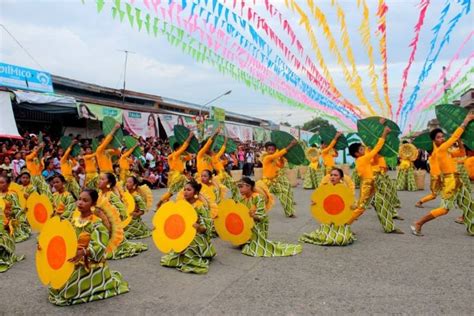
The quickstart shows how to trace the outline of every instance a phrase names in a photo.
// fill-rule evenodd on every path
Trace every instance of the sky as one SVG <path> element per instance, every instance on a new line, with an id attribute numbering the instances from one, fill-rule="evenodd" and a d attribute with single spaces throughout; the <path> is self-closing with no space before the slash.
<path id="1" fill-rule="evenodd" d="M 46 71 L 53 74 L 114 88 L 121 88 L 123 83 L 124 49 L 133 52 L 129 55 L 127 73 L 127 89 L 202 104 L 231 89 L 232 93 L 212 104 L 228 110 L 275 121 L 287 121 L 293 125 L 302 124 L 317 115 L 313 112 L 293 108 L 270 97 L 262 95 L 230 77 L 220 73 L 210 65 L 197 63 L 178 48 L 172 47 L 162 36 L 154 37 L 130 27 L 127 21 L 121 23 L 111 15 L 112 1 L 108 1 L 101 13 L 97 13 L 95 0 L 27 0 L 1 0 L 0 5 L 0 23 L 9 30 L 33 58 L 32 58 L 0 27 L 0 61 Z M 414 35 L 414 27 L 419 15 L 418 1 L 387 0 L 387 43 L 389 94 L 392 104 L 396 106 L 402 83 L 402 72 L 406 66 L 411 49 L 409 45 Z M 374 96 L 370 88 L 370 78 L 368 74 L 368 59 L 358 31 L 362 16 L 355 0 L 338 0 L 346 15 L 346 22 L 358 72 L 361 77 L 364 91 L 373 104 Z M 428 52 L 433 32 L 431 28 L 437 23 L 445 1 L 431 0 L 420 36 L 415 61 L 409 74 L 405 100 L 409 97 L 417 80 Z M 439 78 L 443 65 L 447 65 L 471 30 L 473 20 L 471 13 L 461 19 L 421 88 L 418 101 Z M 359 103 L 357 98 L 344 79 L 342 69 L 331 52 L 315 19 L 310 19 L 313 30 L 322 48 L 325 60 L 337 87 L 345 97 L 355 104 Z M 270 1 L 289 22 L 308 55 L 317 63 L 308 35 L 295 13 L 284 5 L 284 1 Z M 378 0 L 367 0 L 370 18 L 371 42 L 374 48 L 375 66 L 378 76 L 382 66 L 376 34 L 376 12 Z M 342 52 L 340 27 L 335 10 L 328 1 L 315 1 L 326 15 L 330 27 Z M 267 14 L 262 0 L 249 1 L 256 11 L 265 17 L 287 45 L 291 47 L 289 39 L 284 33 L 278 22 Z M 462 51 L 448 78 L 462 65 L 473 50 L 472 38 Z M 461 9 L 457 1 L 450 1 L 453 5 L 447 16 L 447 22 Z M 122 0 L 122 3 L 130 2 L 146 11 L 142 0 Z M 298 4 L 311 16 L 306 0 L 299 0 Z M 379 77 L 378 90 L 383 97 L 382 82 Z M 447 29 L 446 24 L 440 31 L 442 37 Z M 472 64 L 462 68 L 465 72 Z M 227 7 L 233 1 L 227 0 Z"/>

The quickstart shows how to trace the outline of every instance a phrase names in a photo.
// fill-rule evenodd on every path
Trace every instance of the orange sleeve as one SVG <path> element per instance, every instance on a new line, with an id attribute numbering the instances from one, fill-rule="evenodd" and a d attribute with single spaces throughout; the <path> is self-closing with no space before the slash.
<path id="1" fill-rule="evenodd" d="M 212 142 L 212 138 L 209 138 L 203 147 L 199 150 L 197 155 L 197 159 L 202 159 L 202 156 L 208 151 L 211 146 Z"/>
<path id="2" fill-rule="evenodd" d="M 97 148 L 96 151 L 96 153 L 103 153 L 108 145 L 109 145 L 113 138 L 113 134 L 110 134 L 105 137 L 105 138 Z"/>
<path id="3" fill-rule="evenodd" d="M 28 160 L 31 160 L 35 158 L 36 156 L 37 158 L 37 151 L 35 150 L 30 153 L 30 154 L 25 157 L 27 161 Z"/>
<path id="4" fill-rule="evenodd" d="M 455 130 L 455 132 L 451 135 L 452 136 L 437 148 L 441 151 L 446 151 L 461 137 L 464 132 L 464 128 L 460 127 Z"/>
<path id="5" fill-rule="evenodd" d="M 268 155 L 264 158 L 268 158 L 270 160 L 276 159 L 282 157 L 288 152 L 286 148 L 279 150 L 274 153 L 274 154 Z"/>
<path id="6" fill-rule="evenodd" d="M 180 148 L 173 153 L 174 155 L 179 156 L 185 152 L 189 145 L 189 143 L 190 142 L 186 141 L 180 146 Z"/>
<path id="7" fill-rule="evenodd" d="M 385 139 L 381 138 L 379 138 L 378 141 L 372 150 L 364 155 L 364 159 L 366 157 L 370 160 L 372 160 L 379 152 L 382 148 L 385 142 Z"/>
<path id="8" fill-rule="evenodd" d="M 73 145 L 72 147 L 72 145 L 67 148 L 67 149 L 64 153 L 60 160 L 60 163 L 63 164 L 67 161 L 72 150 Z"/>
<path id="9" fill-rule="evenodd" d="M 216 157 L 221 157 L 224 153 L 226 149 L 226 147 L 227 146 L 223 145 L 216 155 L 218 156 Z"/>
<path id="10" fill-rule="evenodd" d="M 132 154 L 135 149 L 135 146 L 133 147 L 128 150 L 123 154 L 122 155 L 123 158 L 127 158 Z"/>
<path id="11" fill-rule="evenodd" d="M 334 138 L 329 145 L 324 149 L 323 149 L 321 153 L 324 154 L 330 153 L 328 152 L 332 149 L 333 149 L 337 142 L 336 138 L 335 140 Z"/>
<path id="12" fill-rule="evenodd" d="M 121 155 L 121 151 L 118 149 L 108 149 L 107 152 L 114 156 L 119 156 Z"/>

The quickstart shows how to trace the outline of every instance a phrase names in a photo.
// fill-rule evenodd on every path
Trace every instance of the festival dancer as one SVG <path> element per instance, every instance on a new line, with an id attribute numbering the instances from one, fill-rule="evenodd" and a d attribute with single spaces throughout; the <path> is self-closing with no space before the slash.
<path id="1" fill-rule="evenodd" d="M 212 157 L 211 146 L 215 137 L 220 131 L 221 127 L 219 126 L 209 139 L 204 143 L 202 145 L 196 156 L 197 164 L 197 172 L 199 176 L 203 172 L 201 171 L 207 170 L 214 171 L 214 169 L 212 165 Z"/>
<path id="2" fill-rule="evenodd" d="M 200 183 L 210 188 L 211 189 L 215 196 L 215 201 L 218 205 L 225 197 L 226 193 L 226 187 L 225 187 L 218 182 L 213 176 L 210 170 L 203 170 L 200 175 L 200 181 L 197 181 Z"/>
<path id="3" fill-rule="evenodd" d="M 415 205 L 416 207 L 421 208 L 423 207 L 423 204 L 435 199 L 441 190 L 442 188 L 441 170 L 440 169 L 437 157 L 437 146 L 433 142 L 433 149 L 431 153 L 429 158 L 430 172 L 430 189 L 431 193 L 421 198 Z"/>
<path id="4" fill-rule="evenodd" d="M 44 165 L 42 160 L 38 156 L 38 151 L 44 148 L 44 142 L 38 146 L 34 146 L 30 154 L 25 157 L 26 164 L 26 168 L 27 168 L 31 175 L 31 181 L 37 192 L 41 194 L 45 194 L 51 197 L 51 191 L 49 186 L 46 182 L 42 175 Z"/>
<path id="5" fill-rule="evenodd" d="M 329 145 L 322 142 L 321 145 L 322 148 L 321 155 L 323 163 L 324 172 L 325 174 L 329 174 L 334 166 L 335 166 L 335 162 L 334 158 L 337 157 L 337 151 L 333 150 L 339 138 L 342 134 L 341 132 L 337 132 L 333 140 L 331 141 Z"/>
<path id="6" fill-rule="evenodd" d="M 370 152 L 366 152 L 366 148 L 360 143 L 354 143 L 349 146 L 350 155 L 355 158 L 356 169 L 361 179 L 361 183 L 360 196 L 356 207 L 351 218 L 348 223 L 350 225 L 365 212 L 366 206 L 372 198 L 373 199 L 372 203 L 379 220 L 383 227 L 385 233 L 394 233 L 403 234 L 403 232 L 396 228 L 393 222 L 393 214 L 388 207 L 387 192 L 382 192 L 381 188 L 376 187 L 374 171 L 372 165 L 372 160 L 383 147 L 386 137 L 391 130 L 386 126 L 376 145 Z M 381 124 L 383 124 L 383 120 L 381 120 Z"/>
<path id="7" fill-rule="evenodd" d="M 275 194 L 279 199 L 283 207 L 286 217 L 295 217 L 294 202 L 293 192 L 289 181 L 285 174 L 279 171 L 284 167 L 285 161 L 284 156 L 288 151 L 290 149 L 298 143 L 294 140 L 285 148 L 277 151 L 277 146 L 273 143 L 269 142 L 265 144 L 266 154 L 262 157 L 263 171 L 263 176 L 262 180 L 269 189 L 271 193 Z"/>
<path id="8" fill-rule="evenodd" d="M 162 257 L 160 263 L 163 266 L 175 268 L 182 272 L 194 273 L 199 274 L 204 274 L 208 272 L 211 259 L 216 255 L 215 247 L 211 242 L 211 238 L 213 223 L 210 214 L 210 210 L 207 206 L 200 193 L 202 186 L 193 179 L 184 186 L 184 199 L 192 205 L 198 215 L 198 221 L 193 225 L 197 232 L 194 239 L 188 247 L 183 251 L 179 253 L 172 252 Z"/>
<path id="9" fill-rule="evenodd" d="M 310 233 L 304 233 L 298 241 L 312 244 L 326 246 L 346 246 L 351 244 L 355 241 L 355 237 L 351 230 L 350 225 L 346 224 L 345 225 L 321 224 L 318 229 Z M 351 179 L 347 176 L 345 176 L 342 170 L 338 168 L 333 168 L 330 173 L 323 178 L 321 185 L 325 185 L 334 186 L 338 184 L 343 184 L 351 189 L 352 193 L 355 194 L 355 186 Z M 311 205 L 314 205 L 313 200 Z"/>
<path id="10" fill-rule="evenodd" d="M 248 177 L 244 177 L 238 184 L 240 196 L 236 201 L 242 203 L 248 207 L 250 211 L 250 216 L 254 219 L 255 223 L 252 229 L 252 238 L 242 247 L 242 253 L 249 256 L 258 257 L 277 257 L 292 256 L 302 252 L 302 246 L 298 244 L 289 244 L 278 242 L 268 241 L 269 219 L 267 213 L 270 210 L 266 209 L 265 197 L 257 191 L 255 182 Z"/>
<path id="11" fill-rule="evenodd" d="M 157 209 L 166 201 L 168 201 L 173 195 L 177 193 L 184 188 L 184 186 L 188 181 L 184 173 L 185 171 L 185 162 L 190 160 L 191 156 L 185 153 L 194 135 L 191 131 L 188 136 L 188 137 L 182 145 L 178 143 L 173 144 L 173 151 L 168 157 L 169 172 L 168 175 L 168 190 L 160 199 L 157 205 Z"/>
<path id="12" fill-rule="evenodd" d="M 72 224 L 76 232 L 78 240 L 78 247 L 75 256 L 68 261 L 75 263 L 75 269 L 70 278 L 62 288 L 57 290 L 49 288 L 49 301 L 55 305 L 64 306 L 90 302 L 108 298 L 129 292 L 128 284 L 119 272 L 111 271 L 106 261 L 106 248 L 110 241 L 110 231 L 114 228 L 107 222 L 103 222 L 104 215 L 102 210 L 96 206 L 98 195 L 94 190 L 86 189 L 81 193 L 77 204 L 77 208 L 80 214 L 73 217 Z"/>
<path id="13" fill-rule="evenodd" d="M 27 169 L 23 169 L 19 175 L 18 177 L 19 179 L 20 185 L 22 186 L 22 190 L 25 199 L 28 199 L 29 195 L 30 195 L 37 190 L 36 189 L 31 182 L 31 177 L 30 173 Z"/>
<path id="14" fill-rule="evenodd" d="M 306 154 L 307 159 L 310 161 L 307 171 L 304 176 L 303 189 L 317 189 L 324 175 L 324 172 L 320 166 L 320 154 L 318 150 L 314 144 L 313 146 L 307 149 Z"/>
<path id="15" fill-rule="evenodd" d="M 126 209 L 118 194 L 114 190 L 117 183 L 115 175 L 111 173 L 101 173 L 99 180 L 99 198 L 97 204 L 101 208 L 106 205 L 115 209 L 120 215 L 122 221 L 127 218 Z M 147 250 L 148 248 L 146 244 L 138 242 L 131 242 L 124 238 L 123 240 L 114 252 L 108 256 L 108 259 L 121 259 L 135 256 L 142 252 Z"/>
<path id="16" fill-rule="evenodd" d="M 31 228 L 27 221 L 26 216 L 25 210 L 21 208 L 18 198 L 17 194 L 14 192 L 9 190 L 10 178 L 6 176 L 0 176 L 0 199 L 4 200 L 6 212 L 10 214 L 7 218 L 4 219 L 4 225 L 8 225 L 8 229 L 10 234 L 13 238 L 16 243 L 22 242 L 30 238 L 31 232 Z"/>
<path id="17" fill-rule="evenodd" d="M 469 113 L 464 120 L 460 127 L 458 127 L 449 139 L 445 141 L 445 135 L 441 129 L 435 129 L 429 133 L 437 148 L 437 157 L 442 176 L 442 199 L 440 207 L 431 211 L 414 223 L 411 227 L 413 235 L 422 236 L 421 230 L 424 224 L 436 218 L 447 214 L 456 205 L 463 210 L 463 219 L 469 235 L 474 235 L 474 203 L 471 194 L 461 180 L 457 171 L 457 165 L 456 161 L 451 155 L 449 151 L 450 147 L 462 136 L 466 127 L 474 118 L 474 113 Z"/>
<path id="18" fill-rule="evenodd" d="M 66 190 L 67 181 L 62 174 L 55 174 L 50 181 L 52 185 L 55 190 L 52 197 L 53 211 L 52 217 L 56 215 L 63 219 L 70 220 L 74 211 L 76 207 L 76 201 L 73 196 L 70 192 Z"/>
<path id="19" fill-rule="evenodd" d="M 220 150 L 216 153 L 212 154 L 212 166 L 216 173 L 216 177 L 219 183 L 221 183 L 230 190 L 232 199 L 237 198 L 239 191 L 235 182 L 231 176 L 226 172 L 225 167 L 221 158 L 225 152 L 228 138 L 225 136 L 224 142 Z"/>
<path id="20" fill-rule="evenodd" d="M 457 163 L 457 171 L 460 175 L 460 179 L 466 187 L 469 192 L 473 191 L 472 190 L 471 180 L 470 180 L 468 172 L 464 164 L 467 158 L 466 150 L 464 144 L 460 138 L 457 143 L 457 149 L 453 150 L 451 154 L 452 154 L 453 159 L 454 157 Z"/>
<path id="21" fill-rule="evenodd" d="M 71 144 L 66 150 L 60 160 L 60 165 L 61 173 L 64 177 L 66 181 L 66 189 L 76 198 L 78 198 L 80 193 L 81 189 L 78 183 L 73 174 L 74 161 L 70 160 L 70 156 L 72 149 L 78 142 L 75 138 Z"/>
<path id="22" fill-rule="evenodd" d="M 110 133 L 102 140 L 101 144 L 97 147 L 96 152 L 96 157 L 98 168 L 101 173 L 114 173 L 113 165 L 111 157 L 113 155 L 120 155 L 120 150 L 116 149 L 107 149 L 107 147 L 113 139 L 115 132 L 120 128 L 120 124 L 116 122 L 116 124 Z"/>
<path id="23" fill-rule="evenodd" d="M 5 209 L 0 209 L 0 273 L 5 272 L 11 268 L 15 263 L 20 261 L 24 259 L 24 256 L 19 256 L 15 254 L 16 245 L 14 240 L 10 234 L 10 229 L 9 222 L 12 218 L 12 211 L 11 204 L 7 206 L 7 203 L 5 203 Z"/>
<path id="24" fill-rule="evenodd" d="M 125 227 L 125 237 L 128 239 L 142 239 L 151 236 L 151 231 L 142 220 L 142 216 L 144 215 L 147 210 L 146 203 L 143 198 L 138 192 L 139 188 L 138 178 L 131 176 L 126 181 L 126 188 L 129 193 L 133 196 L 135 203 L 135 210 L 132 214 L 133 219 L 127 227 Z"/>
<path id="25" fill-rule="evenodd" d="M 400 191 L 416 191 L 417 189 L 414 172 L 414 166 L 413 162 L 407 159 L 400 158 L 400 164 L 398 168 L 397 179 L 397 189 Z"/>
<path id="26" fill-rule="evenodd" d="M 98 169 L 97 164 L 96 155 L 97 154 L 93 153 L 91 146 L 87 146 L 86 148 L 85 146 L 85 155 L 83 156 L 84 160 L 85 168 L 85 181 L 84 185 L 86 188 L 93 189 L 97 189 L 99 176 L 97 170 Z"/>
<path id="27" fill-rule="evenodd" d="M 375 180 L 375 184 L 379 191 L 385 193 L 384 200 L 390 201 L 385 205 L 391 210 L 393 215 L 393 219 L 403 220 L 403 218 L 399 215 L 397 210 L 401 205 L 401 203 L 398 196 L 396 183 L 390 178 L 387 172 L 388 168 L 384 157 L 378 154 L 372 159 L 372 167 L 374 171 Z M 371 151 L 367 149 L 369 153 Z"/>
<path id="28" fill-rule="evenodd" d="M 124 148 L 121 155 L 119 159 L 119 169 L 120 167 L 119 178 L 120 181 L 124 187 L 127 180 L 131 175 L 131 173 L 130 168 L 134 160 L 130 157 L 135 149 L 138 145 L 137 143 L 136 145 L 127 150 Z"/>

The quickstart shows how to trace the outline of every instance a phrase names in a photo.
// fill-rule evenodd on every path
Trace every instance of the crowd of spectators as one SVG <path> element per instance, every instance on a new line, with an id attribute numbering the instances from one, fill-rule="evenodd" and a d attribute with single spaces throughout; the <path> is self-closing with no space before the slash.
<path id="1" fill-rule="evenodd" d="M 135 160 L 133 167 L 133 172 L 141 178 L 142 182 L 147 184 L 152 188 L 163 188 L 167 186 L 167 176 L 169 169 L 167 158 L 171 151 L 168 141 L 157 138 L 140 138 L 139 141 L 143 155 Z M 25 167 L 25 158 L 39 142 L 38 135 L 27 132 L 25 132 L 22 139 L 0 139 L 0 173 L 8 176 L 15 180 L 19 175 L 23 167 Z M 226 171 L 241 169 L 244 176 L 252 176 L 254 167 L 259 167 L 259 154 L 262 149 L 262 145 L 255 142 L 249 142 L 245 143 L 240 143 L 236 152 L 230 153 L 225 153 L 224 158 L 226 162 Z M 61 173 L 60 164 L 60 159 L 64 152 L 60 145 L 60 137 L 51 137 L 47 134 L 43 134 L 43 141 L 45 145 L 43 151 L 44 170 L 42 174 L 46 179 L 57 173 Z M 75 158 L 76 165 L 73 170 L 79 184 L 83 185 L 85 177 L 85 168 L 84 161 L 81 154 Z M 91 145 L 91 139 L 85 139 L 79 135 L 67 135 L 78 140 L 80 146 L 83 148 Z M 196 170 L 196 161 L 193 159 L 187 162 L 186 169 L 189 174 L 194 174 Z"/>

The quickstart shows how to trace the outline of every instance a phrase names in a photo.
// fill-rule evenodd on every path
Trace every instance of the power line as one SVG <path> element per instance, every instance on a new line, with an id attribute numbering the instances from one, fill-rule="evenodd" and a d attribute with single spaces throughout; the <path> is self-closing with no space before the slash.
<path id="1" fill-rule="evenodd" d="M 0 24 L 0 25 L 10 36 L 24 51 L 33 61 L 41 70 L 44 70 L 44 68 L 29 52 L 15 37 L 3 24 Z"/>

